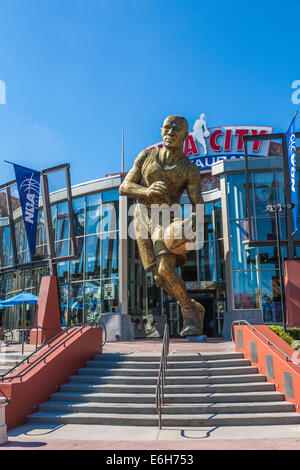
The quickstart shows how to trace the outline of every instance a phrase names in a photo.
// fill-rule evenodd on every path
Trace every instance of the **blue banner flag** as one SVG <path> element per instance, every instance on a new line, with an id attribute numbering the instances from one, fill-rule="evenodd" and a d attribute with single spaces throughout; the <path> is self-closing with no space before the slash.
<path id="1" fill-rule="evenodd" d="M 295 121 L 296 115 L 295 115 L 290 125 L 286 134 L 288 153 L 289 170 L 291 190 L 291 201 L 294 206 L 292 210 L 294 223 L 294 234 L 298 230 L 297 217 L 297 210 L 298 212 L 297 203 L 297 194 L 296 171 L 296 146 L 295 125 Z"/>
<path id="2" fill-rule="evenodd" d="M 25 227 L 29 248 L 32 255 L 35 255 L 36 246 L 37 224 L 40 187 L 40 172 L 14 164 L 15 175 L 18 189 Z"/>

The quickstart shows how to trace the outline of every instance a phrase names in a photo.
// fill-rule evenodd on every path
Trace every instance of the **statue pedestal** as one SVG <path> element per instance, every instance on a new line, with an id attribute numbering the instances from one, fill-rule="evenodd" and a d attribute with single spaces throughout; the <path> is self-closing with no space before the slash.
<path id="1" fill-rule="evenodd" d="M 205 342 L 207 340 L 207 336 L 205 335 L 200 335 L 198 336 L 188 336 L 186 337 L 186 341 L 191 342 Z"/>

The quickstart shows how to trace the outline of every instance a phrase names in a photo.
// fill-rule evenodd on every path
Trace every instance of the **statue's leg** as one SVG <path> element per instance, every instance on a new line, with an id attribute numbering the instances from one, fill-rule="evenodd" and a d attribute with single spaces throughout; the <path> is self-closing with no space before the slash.
<path id="1" fill-rule="evenodd" d="M 157 263 L 158 275 L 168 286 L 173 297 L 179 302 L 183 317 L 183 327 L 180 333 L 181 336 L 195 336 L 203 334 L 203 319 L 205 311 L 202 306 L 190 298 L 187 293 L 184 281 L 175 271 L 176 265 L 176 255 L 168 253 L 170 254 L 162 254 L 157 257 Z"/>

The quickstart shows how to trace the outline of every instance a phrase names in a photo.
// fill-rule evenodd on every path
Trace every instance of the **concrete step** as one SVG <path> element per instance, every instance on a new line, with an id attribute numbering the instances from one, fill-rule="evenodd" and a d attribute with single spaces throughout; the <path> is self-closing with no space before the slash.
<path id="1" fill-rule="evenodd" d="M 229 359 L 244 359 L 243 353 L 236 352 L 232 352 L 225 352 L 189 353 L 169 353 L 168 358 L 168 362 L 173 362 L 171 361 L 180 362 L 180 361 L 185 362 L 210 360 Z M 124 354 L 112 353 L 106 353 L 102 354 L 97 354 L 93 357 L 95 361 L 124 361 L 147 362 L 160 362 L 161 357 L 161 353 L 153 354 L 149 354 L 145 353 L 141 354 L 133 353 Z"/>
<path id="2" fill-rule="evenodd" d="M 235 403 L 227 404 L 222 403 L 200 404 L 183 404 L 165 405 L 162 409 L 163 414 L 184 414 L 195 415 L 193 414 L 220 413 L 224 414 L 233 413 L 269 413 L 294 412 L 294 406 L 290 403 L 284 401 L 280 402 Z M 139 414 L 157 414 L 155 404 L 133 404 L 107 403 L 89 402 L 85 403 L 79 402 L 59 401 L 50 401 L 40 405 L 39 411 L 48 412 L 65 413 L 69 412 L 92 413 L 126 413 L 134 415 Z"/>
<path id="3" fill-rule="evenodd" d="M 293 404 L 286 402 L 283 394 L 276 391 L 275 385 L 267 381 L 265 376 L 258 374 L 258 370 L 240 353 L 230 352 L 226 353 L 182 353 L 169 355 L 165 394 L 165 403 L 162 409 L 162 426 L 224 426 L 300 424 L 300 414 L 296 413 Z M 40 405 L 39 411 L 29 416 L 27 420 L 38 425 L 43 423 L 123 425 L 130 426 L 158 426 L 158 418 L 155 405 L 155 399 L 158 370 L 160 363 L 160 354 L 114 354 L 97 355 L 74 375 L 70 377 L 69 382 L 61 386 L 58 392 L 51 394 L 49 401 Z"/>
<path id="4" fill-rule="evenodd" d="M 174 361 L 168 362 L 168 369 L 180 369 L 184 370 L 188 366 L 189 369 L 193 368 L 197 369 L 202 368 L 235 367 L 250 366 L 250 361 L 246 359 L 221 359 L 219 360 L 205 361 L 201 360 L 189 362 L 178 361 Z M 109 361 L 105 360 L 99 361 L 96 360 L 92 361 L 87 361 L 87 367 L 106 368 L 119 368 L 142 369 L 154 369 L 159 370 L 160 362 L 147 361 L 145 362 L 128 359 L 129 360 L 113 361 Z"/>
<path id="5" fill-rule="evenodd" d="M 194 426 L 239 425 L 267 425 L 300 424 L 300 414 L 295 412 L 283 412 L 281 413 L 240 413 L 216 414 L 206 413 L 194 415 L 170 415 L 163 415 L 162 425 L 166 426 Z M 69 412 L 65 413 L 47 412 L 40 411 L 28 416 L 27 420 L 36 424 L 43 423 L 83 424 L 101 424 L 134 426 L 138 425 L 143 426 L 157 426 L 158 422 L 158 417 L 147 414 L 131 415 L 120 413 L 115 414 L 111 413 L 93 413 Z"/>
<path id="6" fill-rule="evenodd" d="M 0 375 L 5 374 L 11 369 L 15 368 L 19 363 L 26 359 L 29 354 L 8 353 L 4 352 L 6 353 L 0 353 Z"/>
<path id="7" fill-rule="evenodd" d="M 252 366 L 245 366 L 243 367 L 221 368 L 203 368 L 195 370 L 195 368 L 191 369 L 172 369 L 166 371 L 166 377 L 177 377 L 192 376 L 209 375 L 213 376 L 218 375 L 257 374 L 258 372 L 256 367 Z M 87 366 L 78 370 L 78 375 L 95 375 L 104 377 L 105 376 L 117 376 L 148 377 L 157 377 L 159 372 L 155 369 L 137 369 L 115 368 L 99 368 Z"/>
<path id="8" fill-rule="evenodd" d="M 169 377 L 166 378 L 166 386 L 171 385 L 189 385 L 204 384 L 237 383 L 265 382 L 266 378 L 262 375 L 256 374 L 247 374 L 241 375 L 210 376 L 201 376 Z M 156 386 L 157 382 L 157 377 L 153 377 L 111 376 L 89 375 L 82 374 L 78 375 L 70 376 L 69 382 L 74 383 L 83 383 L 115 384 L 138 385 L 152 385 Z"/>
<path id="9" fill-rule="evenodd" d="M 26 358 L 32 352 L 24 352 L 22 355 L 22 352 L 17 352 L 1 351 L 0 354 L 0 360 L 4 358 L 17 359 L 22 358 Z"/>
<path id="10" fill-rule="evenodd" d="M 274 391 L 268 392 L 261 391 L 259 392 L 222 393 L 218 393 L 180 394 L 165 394 L 165 400 L 166 404 L 173 404 L 184 403 L 188 404 L 215 403 L 237 403 L 242 401 L 247 403 L 260 402 L 268 403 L 269 402 L 280 402 L 284 401 L 284 394 Z M 50 395 L 50 400 L 57 401 L 67 401 L 109 403 L 116 403 L 150 404 L 154 405 L 154 395 L 145 393 L 137 394 L 104 393 L 91 391 L 85 392 L 73 390 L 69 391 L 61 391 Z"/>
<path id="11" fill-rule="evenodd" d="M 192 385 L 167 385 L 165 389 L 166 394 L 173 394 L 203 393 L 208 392 L 212 393 L 231 392 L 231 393 L 236 392 L 237 393 L 251 391 L 274 391 L 275 389 L 273 384 L 266 382 L 255 382 L 253 383 L 214 384 Z M 61 386 L 61 391 L 71 391 L 73 390 L 85 392 L 94 392 L 119 393 L 149 393 L 154 395 L 156 391 L 156 385 L 135 385 L 113 384 L 95 384 L 79 382 L 71 382 Z"/>

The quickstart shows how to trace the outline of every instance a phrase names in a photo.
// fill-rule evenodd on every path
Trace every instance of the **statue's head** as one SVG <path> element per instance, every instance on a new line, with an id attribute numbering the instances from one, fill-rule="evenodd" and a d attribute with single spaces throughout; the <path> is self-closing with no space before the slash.
<path id="1" fill-rule="evenodd" d="M 182 150 L 184 142 L 188 136 L 189 132 L 189 128 L 187 120 L 183 117 L 176 115 L 170 115 L 164 120 L 163 125 L 161 129 L 161 133 L 163 141 L 164 147 L 172 149 L 178 148 Z"/>

